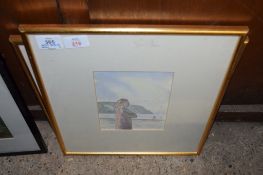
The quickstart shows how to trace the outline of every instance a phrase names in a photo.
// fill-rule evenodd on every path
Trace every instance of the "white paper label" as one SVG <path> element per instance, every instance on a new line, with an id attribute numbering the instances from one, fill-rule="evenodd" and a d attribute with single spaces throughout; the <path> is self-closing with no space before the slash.
<path id="1" fill-rule="evenodd" d="M 61 36 L 57 35 L 37 35 L 39 36 L 35 36 L 38 46 L 41 49 L 59 49 L 63 48 L 63 46 Z"/>
<path id="2" fill-rule="evenodd" d="M 88 36 L 84 35 L 74 35 L 76 36 L 72 36 L 64 37 L 64 44 L 65 48 L 77 48 L 88 47 L 90 44 L 88 38 Z"/>

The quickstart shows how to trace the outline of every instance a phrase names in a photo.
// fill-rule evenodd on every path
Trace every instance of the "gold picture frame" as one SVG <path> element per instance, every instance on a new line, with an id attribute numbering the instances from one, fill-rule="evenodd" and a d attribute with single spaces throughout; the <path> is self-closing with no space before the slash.
<path id="1" fill-rule="evenodd" d="M 30 60 L 32 66 L 43 98 L 43 102 L 50 116 L 50 120 L 52 124 L 59 143 L 62 150 L 65 155 L 114 155 L 118 154 L 135 155 L 198 155 L 200 154 L 208 136 L 217 112 L 228 84 L 244 49 L 249 40 L 248 39 L 248 27 L 244 26 L 187 26 L 165 25 L 20 25 L 18 30 L 22 33 L 23 42 L 27 50 Z M 28 37 L 31 34 L 95 34 L 116 34 L 120 35 L 124 34 L 135 35 L 139 34 L 148 35 L 158 35 L 156 34 L 165 35 L 211 35 L 234 36 L 238 36 L 239 40 L 224 77 L 223 83 L 222 83 L 211 112 L 200 140 L 195 152 L 144 152 L 120 152 L 116 151 L 112 152 L 95 152 L 71 151 L 66 149 L 63 139 L 62 134 L 60 130 L 46 90 L 44 84 L 39 68 L 36 62 L 34 53 Z"/>

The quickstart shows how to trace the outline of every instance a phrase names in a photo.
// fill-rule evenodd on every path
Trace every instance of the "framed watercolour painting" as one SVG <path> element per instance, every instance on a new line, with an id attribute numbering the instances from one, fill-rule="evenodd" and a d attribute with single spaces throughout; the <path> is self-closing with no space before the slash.
<path id="1" fill-rule="evenodd" d="M 50 118 L 49 117 L 48 113 L 44 104 L 44 99 L 43 101 L 42 95 L 35 77 L 30 61 L 24 45 L 22 39 L 20 35 L 10 35 L 9 40 L 15 52 L 17 58 L 25 73 L 38 100 L 40 104 L 41 109 L 48 118 Z"/>
<path id="2" fill-rule="evenodd" d="M 136 130 L 145 129 L 145 130 L 150 129 L 156 130 L 165 128 L 164 127 L 169 101 L 173 77 L 173 73 L 169 72 L 123 72 L 109 71 L 107 72 L 94 72 L 94 78 L 98 110 L 98 115 L 101 129 L 132 129 Z"/>
<path id="3" fill-rule="evenodd" d="M 178 155 L 195 155 L 200 153 L 205 142 L 232 73 L 248 40 L 247 36 L 248 28 L 241 26 L 232 27 L 224 26 L 175 26 L 109 25 L 23 25 L 19 27 L 39 86 L 56 132 L 62 151 L 66 154 L 135 154 Z"/>
<path id="4" fill-rule="evenodd" d="M 47 149 L 39 131 L 24 103 L 8 71 L 2 58 L 0 58 L 0 104 L 0 154 L 1 156 L 22 154 L 43 153 L 47 151 Z"/>

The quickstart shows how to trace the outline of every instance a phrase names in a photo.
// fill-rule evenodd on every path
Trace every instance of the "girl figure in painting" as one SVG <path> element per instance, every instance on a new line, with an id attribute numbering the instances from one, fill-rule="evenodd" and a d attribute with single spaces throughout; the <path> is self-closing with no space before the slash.
<path id="1" fill-rule="evenodd" d="M 132 112 L 129 109 L 128 111 L 129 101 L 126 99 L 119 99 L 115 104 L 115 129 L 132 129 L 132 118 L 136 118 L 137 117 L 136 113 Z"/>

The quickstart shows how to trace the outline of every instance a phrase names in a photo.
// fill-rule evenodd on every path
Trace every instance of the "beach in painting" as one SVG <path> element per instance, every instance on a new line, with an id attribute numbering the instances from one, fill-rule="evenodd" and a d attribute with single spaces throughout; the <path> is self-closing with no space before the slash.
<path id="1" fill-rule="evenodd" d="M 132 123 L 133 129 L 163 129 L 164 127 L 164 120 L 152 119 L 152 117 L 150 114 L 148 117 L 146 113 L 145 118 L 145 120 L 143 117 L 138 119 L 132 119 Z M 115 114 L 99 114 L 100 123 L 101 129 L 115 129 Z"/>
<path id="2" fill-rule="evenodd" d="M 165 124 L 173 78 L 173 73 L 169 72 L 121 72 L 111 71 L 103 72 L 94 72 L 94 80 L 95 84 L 99 118 L 101 129 L 119 129 L 148 130 L 157 129 L 155 130 L 163 129 Z"/>

